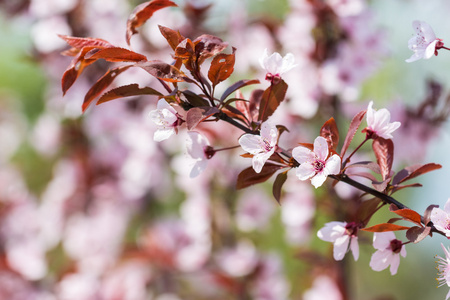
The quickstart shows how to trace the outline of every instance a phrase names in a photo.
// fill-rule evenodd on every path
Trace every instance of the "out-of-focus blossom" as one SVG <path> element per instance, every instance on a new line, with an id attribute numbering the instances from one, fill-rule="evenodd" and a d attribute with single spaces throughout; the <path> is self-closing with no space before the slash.
<path id="1" fill-rule="evenodd" d="M 392 134 L 395 130 L 399 128 L 401 124 L 400 122 L 394 122 L 390 123 L 390 113 L 387 109 L 383 108 L 376 111 L 372 108 L 373 104 L 373 101 L 371 101 L 368 106 L 366 114 L 367 126 L 362 132 L 366 132 L 369 137 L 380 137 L 386 139 L 391 139 L 393 138 Z"/>
<path id="2" fill-rule="evenodd" d="M 332 8 L 337 15 L 341 17 L 345 17 L 357 15 L 361 13 L 365 8 L 365 1 L 361 0 L 326 0 L 327 4 Z"/>
<path id="3" fill-rule="evenodd" d="M 35 16 L 43 18 L 66 13 L 75 8 L 79 1 L 75 0 L 60 1 L 58 0 L 30 0 L 30 13 Z"/>
<path id="4" fill-rule="evenodd" d="M 34 44 L 37 50 L 43 53 L 50 53 L 54 51 L 59 50 L 63 48 L 67 45 L 65 41 L 57 36 L 59 35 L 71 35 L 72 31 L 65 18 L 57 15 L 52 17 L 39 20 L 39 21 L 32 26 L 31 31 L 32 36 Z"/>
<path id="5" fill-rule="evenodd" d="M 303 296 L 303 300 L 321 300 L 325 299 L 330 300 L 342 300 L 343 298 L 338 286 L 329 276 L 322 275 L 315 278 L 312 287 L 305 292 Z"/>
<path id="6" fill-rule="evenodd" d="M 40 116 L 35 126 L 34 127 L 33 134 L 31 137 L 31 141 L 33 145 L 42 155 L 47 156 L 51 156 L 57 152 L 60 141 L 61 135 L 61 127 L 59 118 L 56 117 L 49 114 L 45 114 Z"/>
<path id="7" fill-rule="evenodd" d="M 448 237 L 450 237 L 450 197 L 445 204 L 444 208 L 443 210 L 439 208 L 433 208 L 431 212 L 430 218 L 434 225 L 436 229 L 440 231 L 446 235 Z"/>
<path id="8" fill-rule="evenodd" d="M 416 61 L 420 59 L 427 59 L 432 58 L 433 54 L 437 55 L 437 50 L 444 45 L 441 40 L 437 38 L 433 30 L 430 25 L 425 22 L 421 21 L 415 20 L 412 24 L 415 34 L 408 42 L 408 46 L 410 50 L 414 51 L 414 54 L 405 62 L 412 62 Z"/>
<path id="9" fill-rule="evenodd" d="M 150 117 L 152 121 L 156 124 L 158 128 L 154 135 L 154 140 L 158 142 L 167 139 L 174 134 L 177 130 L 178 122 L 179 118 L 175 109 L 168 103 L 164 99 L 160 99 L 157 104 L 157 109 L 150 112 Z"/>
<path id="10" fill-rule="evenodd" d="M 252 289 L 251 294 L 254 300 L 285 300 L 289 299 L 290 286 L 285 276 L 279 256 L 273 254 L 261 258 L 260 265 L 259 273 L 255 285 Z"/>
<path id="11" fill-rule="evenodd" d="M 265 163 L 275 151 L 277 145 L 278 131 L 276 127 L 268 121 L 265 121 L 261 126 L 260 135 L 246 134 L 242 135 L 239 139 L 239 143 L 244 150 L 249 153 L 253 155 L 252 161 L 252 165 L 255 172 L 260 173 Z"/>
<path id="12" fill-rule="evenodd" d="M 295 60 L 293 53 L 288 53 L 283 57 L 277 52 L 272 53 L 269 57 L 268 52 L 269 50 L 265 49 L 263 55 L 261 56 L 259 61 L 261 66 L 266 72 L 266 80 L 272 80 L 275 78 L 281 78 L 281 75 L 289 71 L 296 66 L 294 62 Z"/>
<path id="13" fill-rule="evenodd" d="M 239 229 L 246 232 L 254 230 L 261 230 L 265 229 L 267 225 L 270 221 L 271 217 L 274 211 L 273 199 L 269 199 L 266 194 L 257 189 L 253 189 L 249 188 L 244 193 L 239 199 L 237 206 L 235 219 Z"/>
<path id="14" fill-rule="evenodd" d="M 384 270 L 390 266 L 390 271 L 392 275 L 395 275 L 399 266 L 400 260 L 400 255 L 406 258 L 406 250 L 401 241 L 396 239 L 394 232 L 374 232 L 373 247 L 378 250 L 371 256 L 370 266 L 373 270 L 378 271 Z"/>
<path id="15" fill-rule="evenodd" d="M 64 276 L 58 283 L 56 290 L 59 299 L 75 300 L 77 299 L 94 300 L 100 298 L 100 280 L 95 274 L 87 273 L 70 273 Z"/>
<path id="16" fill-rule="evenodd" d="M 438 277 L 435 279 L 439 282 L 439 287 L 444 285 L 445 284 L 450 287 L 450 250 L 444 247 L 444 246 L 441 242 L 441 246 L 443 249 L 446 257 L 436 256 L 437 259 L 439 259 L 435 262 L 439 265 L 436 267 L 438 271 Z M 446 296 L 446 300 L 450 299 L 450 290 Z"/>
<path id="17" fill-rule="evenodd" d="M 293 158 L 301 165 L 296 170 L 297 177 L 301 180 L 306 180 L 311 178 L 311 183 L 316 188 L 322 185 L 326 179 L 328 175 L 338 174 L 340 172 L 341 160 L 339 156 L 335 154 L 328 158 L 329 151 L 328 148 L 328 144 L 325 138 L 318 136 L 314 142 L 314 151 L 302 146 L 299 146 L 293 149 L 292 154 Z"/>
<path id="18" fill-rule="evenodd" d="M 326 223 L 324 227 L 318 231 L 317 236 L 321 239 L 325 241 L 334 243 L 333 254 L 334 259 L 338 261 L 343 259 L 346 253 L 351 249 L 355 262 L 359 257 L 359 251 L 357 231 L 358 229 L 357 225 L 353 222 L 350 223 L 333 221 L 333 222 Z"/>
<path id="19" fill-rule="evenodd" d="M 248 241 L 242 241 L 237 244 L 235 248 L 231 249 L 225 249 L 220 252 L 216 257 L 217 262 L 221 269 L 230 276 L 238 277 L 247 275 L 251 273 L 255 268 L 258 262 L 258 255 L 256 250 L 252 243 Z"/>
<path id="20" fill-rule="evenodd" d="M 200 174 L 205 170 L 209 159 L 213 156 L 213 152 L 208 152 L 212 150 L 211 149 L 210 144 L 207 138 L 201 134 L 194 131 L 190 131 L 186 140 L 187 153 L 191 158 L 195 160 L 195 162 L 191 170 L 190 175 L 191 178 L 197 177 Z"/>

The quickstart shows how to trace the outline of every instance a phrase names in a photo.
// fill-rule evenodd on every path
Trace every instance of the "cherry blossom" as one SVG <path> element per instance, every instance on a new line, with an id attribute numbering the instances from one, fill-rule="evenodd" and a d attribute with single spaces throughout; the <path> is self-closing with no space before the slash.
<path id="1" fill-rule="evenodd" d="M 197 176 L 206 169 L 207 164 L 208 160 L 214 155 L 214 153 L 207 138 L 199 133 L 194 131 L 188 132 L 188 137 L 186 141 L 187 152 L 189 156 L 195 160 L 194 164 L 189 175 L 192 179 Z"/>
<path id="2" fill-rule="evenodd" d="M 439 265 L 437 266 L 438 272 L 438 278 L 435 279 L 439 282 L 439 287 L 445 285 L 443 284 L 447 284 L 450 288 L 450 249 L 445 248 L 443 244 L 441 242 L 441 245 L 443 249 L 445 254 L 445 258 L 438 256 L 435 257 L 439 259 L 435 262 Z M 446 296 L 446 300 L 450 299 L 450 290 Z"/>
<path id="3" fill-rule="evenodd" d="M 359 228 L 358 224 L 354 222 L 346 223 L 348 222 L 342 222 L 335 221 L 324 224 L 326 225 L 318 231 L 317 236 L 321 239 L 325 241 L 334 243 L 333 254 L 334 259 L 338 261 L 342 260 L 347 252 L 351 249 L 355 262 L 359 257 L 359 250 L 357 232 Z"/>
<path id="4" fill-rule="evenodd" d="M 401 241 L 396 239 L 394 232 L 374 232 L 373 247 L 378 250 L 372 255 L 370 263 L 370 267 L 375 271 L 380 271 L 385 269 L 390 265 L 390 271 L 392 275 L 396 275 L 400 260 L 400 255 L 406 258 L 406 250 Z"/>
<path id="5" fill-rule="evenodd" d="M 167 139 L 175 133 L 178 125 L 179 125 L 179 118 L 177 113 L 175 109 L 168 103 L 164 99 L 160 99 L 157 104 L 157 109 L 150 112 L 150 117 L 153 122 L 157 125 L 157 130 L 154 134 L 154 140 L 158 142 L 162 141 Z"/>
<path id="6" fill-rule="evenodd" d="M 239 140 L 239 143 L 244 150 L 249 153 L 253 154 L 252 165 L 255 172 L 260 173 L 264 164 L 276 150 L 277 139 L 278 137 L 278 132 L 276 126 L 267 121 L 261 125 L 260 135 L 246 134 L 242 135 Z"/>
<path id="7" fill-rule="evenodd" d="M 293 53 L 288 53 L 283 57 L 277 52 L 272 53 L 269 57 L 267 47 L 259 60 L 261 67 L 266 70 L 266 80 L 277 82 L 281 77 L 281 75 L 289 71 L 297 65 L 293 63 L 295 59 Z"/>
<path id="8" fill-rule="evenodd" d="M 324 275 L 320 275 L 314 279 L 312 287 L 305 292 L 303 296 L 303 300 L 317 300 L 321 299 L 334 300 L 342 300 L 343 297 L 336 283 L 329 277 Z"/>
<path id="9" fill-rule="evenodd" d="M 387 109 L 383 108 L 376 111 L 372 108 L 373 104 L 373 101 L 371 101 L 368 106 L 366 116 L 367 124 L 368 126 L 362 132 L 366 132 L 367 136 L 373 138 L 380 137 L 386 139 L 391 139 L 393 138 L 392 134 L 395 130 L 399 128 L 401 124 L 400 122 L 396 122 L 390 123 L 390 113 Z"/>
<path id="10" fill-rule="evenodd" d="M 430 218 L 434 225 L 436 229 L 442 232 L 448 237 L 450 237 L 450 198 L 449 198 L 446 203 L 443 210 L 439 208 L 434 208 L 432 209 Z"/>
<path id="11" fill-rule="evenodd" d="M 443 47 L 443 43 L 440 39 L 436 38 L 435 34 L 433 30 L 430 25 L 425 22 L 421 21 L 415 20 L 412 24 L 415 34 L 408 42 L 408 48 L 415 53 L 405 62 L 412 62 L 416 61 L 420 59 L 427 59 L 432 58 L 433 54 L 437 55 L 437 50 Z"/>
<path id="12" fill-rule="evenodd" d="M 311 178 L 312 185 L 316 188 L 322 185 L 326 179 L 328 175 L 338 174 L 340 172 L 341 160 L 339 156 L 335 154 L 328 158 L 329 153 L 328 144 L 325 138 L 318 136 L 314 142 L 314 151 L 302 146 L 299 146 L 293 149 L 292 154 L 293 158 L 301 165 L 297 168 L 296 175 L 301 180 L 306 180 Z"/>

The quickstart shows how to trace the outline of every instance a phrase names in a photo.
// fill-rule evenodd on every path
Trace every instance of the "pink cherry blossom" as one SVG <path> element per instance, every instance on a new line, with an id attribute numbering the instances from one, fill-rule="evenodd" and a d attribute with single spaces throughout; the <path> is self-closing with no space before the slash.
<path id="1" fill-rule="evenodd" d="M 420 59 L 430 59 L 435 53 L 437 56 L 437 49 L 443 46 L 442 41 L 436 37 L 434 32 L 430 25 L 425 22 L 421 21 L 415 20 L 412 24 L 415 34 L 408 42 L 408 48 L 415 53 L 405 62 L 413 62 Z"/>
<path id="2" fill-rule="evenodd" d="M 328 175 L 338 174 L 340 172 L 341 160 L 339 156 L 335 154 L 328 158 L 329 153 L 328 144 L 325 138 L 318 136 L 314 142 L 314 151 L 302 146 L 299 146 L 293 149 L 292 154 L 293 158 L 301 165 L 297 168 L 296 175 L 301 180 L 306 180 L 311 178 L 312 185 L 316 188 L 322 185 L 326 179 Z"/>
<path id="3" fill-rule="evenodd" d="M 252 161 L 252 165 L 255 172 L 260 173 L 264 164 L 276 150 L 277 139 L 278 137 L 278 132 L 276 126 L 267 121 L 261 125 L 260 135 L 246 134 L 242 135 L 239 140 L 239 143 L 244 150 L 249 153 L 254 155 Z"/>
<path id="4" fill-rule="evenodd" d="M 396 239 L 394 232 L 374 232 L 373 247 L 378 250 L 372 255 L 370 263 L 370 267 L 375 271 L 380 271 L 385 269 L 390 266 L 390 271 L 392 275 L 395 275 L 399 266 L 400 260 L 400 255 L 406 258 L 406 250 L 401 241 Z"/>
<path id="5" fill-rule="evenodd" d="M 441 245 L 443 249 L 445 254 L 445 258 L 438 256 L 435 257 L 439 259 L 435 262 L 439 265 L 437 266 L 438 272 L 438 276 L 436 279 L 439 283 L 439 287 L 445 285 L 443 284 L 447 284 L 450 288 L 450 249 L 445 248 L 443 244 L 441 242 Z M 446 296 L 446 300 L 450 299 L 450 290 Z"/>
<path id="6" fill-rule="evenodd" d="M 395 130 L 399 128 L 401 124 L 400 122 L 396 122 L 390 123 L 390 113 L 387 109 L 383 108 L 376 111 L 372 108 L 373 104 L 373 101 L 371 101 L 368 106 L 366 116 L 367 124 L 368 126 L 362 131 L 367 133 L 368 136 L 373 137 L 380 137 L 386 139 L 391 139 L 393 138 L 392 134 Z"/>
<path id="7" fill-rule="evenodd" d="M 267 47 L 259 60 L 261 66 L 266 72 L 266 80 L 272 80 L 275 78 L 281 78 L 281 75 L 289 71 L 297 65 L 294 63 L 295 59 L 293 53 L 288 53 L 283 57 L 277 52 L 272 53 L 269 57 Z"/>
<path id="8" fill-rule="evenodd" d="M 324 299 L 331 300 L 342 300 L 343 297 L 336 282 L 332 280 L 329 276 L 324 275 L 320 275 L 314 279 L 312 287 L 305 292 L 303 296 L 303 300 L 320 300 Z"/>
<path id="9" fill-rule="evenodd" d="M 149 115 L 151 119 L 157 126 L 157 130 L 154 134 L 154 140 L 158 142 L 167 139 L 175 133 L 178 125 L 179 125 L 179 118 L 175 109 L 168 103 L 163 99 L 158 101 L 156 110 L 151 111 Z"/>
<path id="10" fill-rule="evenodd" d="M 432 209 L 430 218 L 434 225 L 436 229 L 440 231 L 446 235 L 448 237 L 450 237 L 450 198 L 449 198 L 446 203 L 443 210 L 439 208 L 434 208 Z"/>
<path id="11" fill-rule="evenodd" d="M 356 223 L 352 222 L 348 223 L 344 222 L 333 221 L 325 224 L 325 226 L 318 231 L 317 236 L 321 239 L 325 241 L 334 243 L 333 254 L 334 259 L 338 261 L 342 260 L 347 252 L 351 249 L 355 262 L 359 257 L 359 250 L 357 232 L 359 227 Z"/>
<path id="12" fill-rule="evenodd" d="M 197 176 L 206 169 L 207 164 L 209 159 L 214 155 L 213 151 L 207 138 L 199 133 L 194 131 L 188 132 L 188 137 L 186 141 L 187 152 L 190 157 L 194 159 L 194 164 L 192 168 L 189 177 L 193 178 Z"/>

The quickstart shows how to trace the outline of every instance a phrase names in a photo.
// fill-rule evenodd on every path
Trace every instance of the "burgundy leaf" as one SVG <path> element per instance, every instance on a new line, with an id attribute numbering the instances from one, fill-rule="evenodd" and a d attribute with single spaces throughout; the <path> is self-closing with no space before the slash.
<path id="1" fill-rule="evenodd" d="M 250 121 L 255 121 L 258 119 L 259 111 L 260 106 L 263 94 L 264 94 L 264 90 L 260 89 L 256 89 L 251 92 L 249 99 L 249 103 L 248 110 L 249 108 Z"/>
<path id="2" fill-rule="evenodd" d="M 414 223 L 420 226 L 422 226 L 420 213 L 419 214 L 413 210 L 405 208 L 406 209 L 398 209 L 397 206 L 396 206 L 392 204 L 389 208 L 390 211 L 404 218 L 404 219 Z"/>
<path id="3" fill-rule="evenodd" d="M 80 74 L 81 74 L 85 67 L 96 61 L 92 59 L 86 60 L 84 57 L 86 53 L 93 49 L 92 47 L 84 47 L 77 55 L 77 56 L 73 58 L 70 64 L 64 73 L 62 77 L 62 82 L 61 80 L 63 95 L 64 95 L 77 79 Z"/>
<path id="4" fill-rule="evenodd" d="M 167 0 L 152 0 L 154 1 L 149 1 L 141 4 L 136 7 L 128 19 L 127 22 L 126 41 L 129 46 L 131 37 L 131 36 L 138 32 L 136 29 L 143 25 L 156 11 L 166 7 L 177 6 L 174 2 Z"/>
<path id="5" fill-rule="evenodd" d="M 219 38 L 215 36 L 206 34 L 200 36 L 192 42 L 195 44 L 195 52 L 197 59 L 197 64 L 200 65 L 203 63 L 205 59 L 212 57 L 224 50 L 228 45 L 228 43 L 224 42 Z"/>
<path id="6" fill-rule="evenodd" d="M 104 94 L 99 99 L 96 104 L 98 105 L 115 99 L 132 96 L 147 95 L 153 95 L 161 97 L 163 96 L 161 93 L 149 87 L 139 88 L 139 84 L 131 84 L 129 85 L 121 86 L 110 90 Z"/>
<path id="7" fill-rule="evenodd" d="M 366 112 L 365 110 L 364 110 L 355 115 L 352 120 L 348 131 L 341 150 L 341 158 L 343 158 L 345 153 L 349 146 L 359 127 Z"/>
<path id="8" fill-rule="evenodd" d="M 234 70 L 235 58 L 235 48 L 233 48 L 233 54 L 219 54 L 215 56 L 211 63 L 211 65 L 208 73 L 208 77 L 212 84 L 214 86 L 221 82 L 225 80 L 232 74 Z"/>
<path id="9" fill-rule="evenodd" d="M 256 173 L 252 167 L 246 168 L 238 175 L 236 189 L 242 189 L 252 185 L 264 182 L 270 178 L 276 171 L 280 170 L 283 166 L 272 164 L 266 162 L 262 169 L 260 173 Z"/>
<path id="10" fill-rule="evenodd" d="M 377 160 L 377 162 L 380 167 L 382 177 L 383 181 L 389 178 L 392 166 L 393 161 L 394 149 L 394 145 L 391 139 L 384 139 L 380 137 L 373 140 L 372 146 Z"/>
<path id="11" fill-rule="evenodd" d="M 185 81 L 185 74 L 174 66 L 158 60 L 152 60 L 154 61 L 140 62 L 136 64 L 139 68 L 140 67 L 155 77 L 165 81 L 172 82 L 178 82 Z"/>
<path id="12" fill-rule="evenodd" d="M 198 124 L 206 119 L 211 116 L 220 112 L 220 110 L 216 107 L 195 107 L 188 110 L 186 116 L 186 122 L 188 130 L 191 130 L 195 128 Z"/>
<path id="13" fill-rule="evenodd" d="M 362 202 L 358 208 L 356 215 L 358 216 L 359 220 L 368 220 L 376 211 L 381 201 L 379 198 L 374 198 Z"/>
<path id="14" fill-rule="evenodd" d="M 273 185 L 273 191 L 272 189 L 273 195 L 278 203 L 280 204 L 282 189 L 283 184 L 284 184 L 287 179 L 287 171 L 286 171 L 277 175 Z"/>
<path id="15" fill-rule="evenodd" d="M 365 231 L 374 232 L 384 232 L 393 231 L 406 230 L 410 228 L 410 227 L 403 226 L 389 223 L 381 223 L 383 224 L 378 224 L 370 227 L 361 229 L 361 230 Z"/>
<path id="16" fill-rule="evenodd" d="M 407 167 L 403 169 L 396 174 L 393 179 L 393 185 L 395 185 L 419 176 L 420 175 L 442 168 L 441 164 L 429 163 L 428 164 L 422 165 L 415 165 Z"/>
<path id="17" fill-rule="evenodd" d="M 85 59 L 103 59 L 107 61 L 114 62 L 134 62 L 145 61 L 148 59 L 143 55 L 124 48 L 116 47 L 109 47 L 111 48 L 95 49 L 86 54 Z"/>
<path id="18" fill-rule="evenodd" d="M 286 93 L 288 86 L 282 78 L 279 83 L 275 84 L 271 84 L 264 92 L 260 104 L 258 120 L 264 122 L 272 115 L 281 103 L 285 98 Z"/>
<path id="19" fill-rule="evenodd" d="M 409 241 L 414 242 L 412 243 L 417 243 L 421 241 L 429 235 L 431 230 L 431 227 L 422 227 L 414 226 L 407 230 L 406 235 Z"/>
<path id="20" fill-rule="evenodd" d="M 180 43 L 181 42 L 185 39 L 180 33 L 179 31 L 176 31 L 164 26 L 158 25 L 159 29 L 161 33 L 167 41 L 170 46 L 174 51 Z"/>
<path id="21" fill-rule="evenodd" d="M 184 90 L 186 91 L 182 91 L 182 93 L 185 97 L 188 103 L 193 106 L 196 107 L 208 106 L 209 104 L 209 102 L 205 99 L 193 92 L 189 90 Z"/>
<path id="22" fill-rule="evenodd" d="M 334 118 L 330 118 L 329 120 L 325 122 L 320 131 L 320 136 L 324 137 L 327 141 L 328 143 L 328 147 L 331 149 L 336 150 L 339 140 L 339 132 L 335 121 Z"/>
<path id="23" fill-rule="evenodd" d="M 260 83 L 260 81 L 256 79 L 254 80 L 241 80 L 228 87 L 222 95 L 220 99 L 221 103 L 222 102 L 231 94 L 237 90 L 245 86 L 256 84 Z"/>
<path id="24" fill-rule="evenodd" d="M 77 49 L 81 49 L 85 47 L 105 48 L 110 47 L 114 47 L 114 46 L 105 40 L 96 38 L 83 38 L 75 37 L 64 35 L 57 35 L 65 41 L 72 47 Z"/>

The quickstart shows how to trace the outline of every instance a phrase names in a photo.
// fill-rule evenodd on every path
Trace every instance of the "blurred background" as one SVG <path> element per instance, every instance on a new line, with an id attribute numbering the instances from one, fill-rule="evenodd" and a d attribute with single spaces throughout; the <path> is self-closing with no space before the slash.
<path id="1" fill-rule="evenodd" d="M 279 300 L 286 299 L 444 299 L 448 287 L 436 288 L 435 255 L 444 255 L 439 244 L 449 245 L 445 238 L 438 235 L 406 248 L 409 255 L 401 260 L 398 274 L 391 276 L 388 270 L 375 272 L 368 266 L 373 251 L 371 234 L 362 233 L 360 237 L 361 256 L 356 263 L 349 254 L 340 264 L 332 259 L 332 244 L 319 240 L 315 233 L 328 221 L 338 221 L 335 207 L 348 207 L 360 194 L 346 186 L 329 184 L 316 190 L 307 182 L 299 182 L 291 171 L 284 188 L 280 206 L 271 195 L 272 181 L 237 191 L 235 185 L 237 175 L 252 162 L 239 156 L 244 150 L 219 152 L 209 161 L 207 169 L 195 179 L 187 175 L 195 162 L 185 154 L 186 128 L 160 144 L 152 140 L 156 128 L 147 114 L 156 108 L 156 99 L 148 96 L 122 99 L 91 107 L 82 115 L 81 108 L 86 91 L 111 66 L 100 60 L 86 70 L 63 98 L 60 79 L 72 59 L 60 54 L 68 46 L 56 34 L 101 38 L 125 48 L 126 21 L 135 6 L 144 1 L 120 0 L 0 0 L 0 299 L 132 300 L 237 299 Z M 437 37 L 450 42 L 450 2 L 443 0 L 226 0 L 177 0 L 179 6 L 160 10 L 132 37 L 131 48 L 150 58 L 171 62 L 170 50 L 158 29 L 158 24 L 177 30 L 192 39 L 204 33 L 214 34 L 237 49 L 235 73 L 218 87 L 218 94 L 235 81 L 246 78 L 261 79 L 261 88 L 268 86 L 258 60 L 264 51 L 294 54 L 298 66 L 282 77 L 289 85 L 287 98 L 272 118 L 290 129 L 279 141 L 286 148 L 294 147 L 300 142 L 311 142 L 318 134 L 321 125 L 332 116 L 338 121 L 342 141 L 353 114 L 367 108 L 369 101 L 374 101 L 374 108 L 389 108 L 392 121 L 402 121 L 402 127 L 394 133 L 395 154 L 394 171 L 413 164 L 440 163 L 444 168 L 417 178 L 424 187 L 404 190 L 395 195 L 398 200 L 421 213 L 431 204 L 443 205 L 450 196 L 448 184 L 450 138 L 447 118 L 450 90 L 450 54 L 441 49 L 438 56 L 412 63 L 404 62 L 413 54 L 406 45 L 413 34 L 412 21 L 421 20 L 431 25 Z M 224 123 L 198 127 L 215 148 L 234 146 L 242 132 Z M 142 70 L 130 69 L 115 80 L 116 86 L 135 82 L 162 90 L 157 81 Z M 385 209 L 371 223 L 384 222 L 393 216 Z M 358 159 L 374 159 L 369 147 L 364 147 Z M 396 238 L 406 241 L 403 231 Z M 243 92 L 247 97 L 251 90 L 244 88 Z"/>

